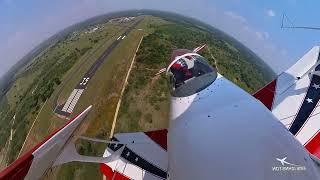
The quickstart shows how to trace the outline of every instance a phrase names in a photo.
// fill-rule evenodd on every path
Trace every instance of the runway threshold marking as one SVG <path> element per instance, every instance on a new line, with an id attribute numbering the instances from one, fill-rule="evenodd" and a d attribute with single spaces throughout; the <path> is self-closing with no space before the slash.
<path id="1" fill-rule="evenodd" d="M 70 113 L 72 113 L 73 110 L 78 101 L 84 90 L 85 89 L 74 89 L 63 108 L 62 111 Z"/>
<path id="2" fill-rule="evenodd" d="M 118 115 L 122 100 L 123 95 L 127 84 L 128 83 L 128 79 L 131 72 L 131 70 L 133 66 L 136 55 L 139 48 L 143 39 L 143 36 L 142 36 L 140 41 L 138 45 L 132 60 L 124 82 L 122 88 L 119 99 L 117 105 L 113 121 L 112 126 L 110 133 L 110 137 L 109 138 L 111 139 L 114 133 L 114 131 Z"/>

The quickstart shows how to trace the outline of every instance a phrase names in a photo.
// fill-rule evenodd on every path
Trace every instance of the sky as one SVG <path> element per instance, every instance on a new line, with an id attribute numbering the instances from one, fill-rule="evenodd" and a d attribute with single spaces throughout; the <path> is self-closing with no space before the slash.
<path id="1" fill-rule="evenodd" d="M 169 11 L 196 18 L 217 28 L 229 34 L 248 47 L 264 60 L 276 73 L 280 73 L 290 66 L 300 58 L 310 49 L 314 46 L 318 45 L 320 40 L 320 31 L 289 29 L 281 29 L 282 16 L 284 12 L 296 25 L 307 25 L 320 27 L 320 22 L 318 22 L 318 7 L 320 7 L 320 1 L 276 0 L 227 0 L 223 1 L 213 0 L 163 0 L 159 1 L 149 0 L 59 0 L 51 1 L 31 0 L 27 1 L 7 0 L 0 0 L 0 77 L 13 65 L 37 45 L 59 31 L 73 24 L 97 15 L 121 10 L 134 9 L 152 9 Z M 284 23 L 289 24 L 286 20 Z"/>

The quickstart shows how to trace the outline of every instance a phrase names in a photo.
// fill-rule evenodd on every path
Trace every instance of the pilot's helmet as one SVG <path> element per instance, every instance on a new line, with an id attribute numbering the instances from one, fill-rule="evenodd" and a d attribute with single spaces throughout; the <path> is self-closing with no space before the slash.
<path id="1" fill-rule="evenodd" d="M 187 68 L 188 67 L 187 64 L 184 59 L 180 58 L 182 59 L 180 59 L 176 62 L 182 66 L 180 67 Z"/>
<path id="2" fill-rule="evenodd" d="M 172 66 L 172 68 L 177 69 L 179 69 L 188 68 L 187 63 L 182 59 L 178 59 Z"/>
<path id="3" fill-rule="evenodd" d="M 188 69 L 190 69 L 194 67 L 194 60 L 193 56 L 187 56 L 183 57 L 185 61 L 185 62 L 187 65 Z"/>

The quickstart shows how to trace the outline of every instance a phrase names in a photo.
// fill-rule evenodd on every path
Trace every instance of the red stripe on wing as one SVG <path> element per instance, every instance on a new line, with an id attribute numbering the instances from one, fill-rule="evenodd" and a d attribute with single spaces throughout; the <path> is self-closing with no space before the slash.
<path id="1" fill-rule="evenodd" d="M 261 89 L 254 94 L 253 95 L 255 98 L 259 100 L 270 110 L 272 109 L 272 106 L 275 93 L 276 87 L 276 79 L 274 80 L 266 86 Z"/>
<path id="2" fill-rule="evenodd" d="M 164 149 L 167 150 L 167 133 L 168 133 L 167 129 L 162 129 L 164 130 L 159 130 L 155 131 L 145 132 L 146 135 L 160 146 Z"/>
<path id="3" fill-rule="evenodd" d="M 306 149 L 312 154 L 320 159 L 320 132 L 318 132 L 305 146 Z"/>
<path id="4" fill-rule="evenodd" d="M 120 173 L 116 171 L 114 172 L 110 167 L 103 163 L 100 164 L 100 169 L 102 173 L 106 176 L 108 180 L 129 180 L 131 179 L 127 177 Z"/>
<path id="5" fill-rule="evenodd" d="M 20 180 L 24 179 L 28 172 L 32 163 L 34 157 L 33 156 L 31 153 L 27 153 L 29 154 L 26 154 L 20 158 L 7 168 L 4 171 L 0 172 L 0 179 L 3 180 Z"/>

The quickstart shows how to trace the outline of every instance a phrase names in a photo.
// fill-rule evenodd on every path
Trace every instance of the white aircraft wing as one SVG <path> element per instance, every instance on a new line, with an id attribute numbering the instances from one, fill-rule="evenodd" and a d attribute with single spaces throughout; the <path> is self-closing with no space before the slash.
<path id="1" fill-rule="evenodd" d="M 274 80 L 266 86 L 253 95 L 262 102 L 266 107 L 272 111 L 272 112 L 305 147 L 310 153 L 320 158 L 320 109 L 319 105 L 320 93 L 320 59 L 319 55 L 320 49 L 318 46 L 314 47 L 292 66 L 286 71 L 282 73 Z"/>
<path id="2" fill-rule="evenodd" d="M 88 113 L 92 109 L 92 105 L 85 110 L 81 113 L 69 121 L 65 126 L 58 130 L 48 137 L 42 142 L 37 145 L 32 149 L 21 157 L 15 161 L 8 167 L 0 173 L 0 180 L 15 179 L 17 180 L 22 179 L 38 179 L 42 177 L 51 167 L 59 165 L 65 163 L 74 161 L 85 162 L 102 163 L 110 161 L 117 158 L 117 153 L 119 154 L 123 148 L 113 155 L 107 158 L 99 157 L 95 157 L 83 156 L 77 153 L 74 144 L 75 138 L 73 138 L 75 131 L 78 129 Z"/>
<path id="3" fill-rule="evenodd" d="M 100 168 L 103 174 L 109 179 L 119 179 L 123 180 L 130 179 L 140 180 L 141 179 L 148 180 L 167 179 L 168 158 L 167 149 L 167 130 L 160 130 L 147 132 L 123 133 L 115 134 L 111 141 L 116 142 L 108 145 L 103 156 L 107 158 L 111 156 L 121 148 L 125 147 L 124 148 L 119 158 L 109 162 L 101 164 Z"/>

